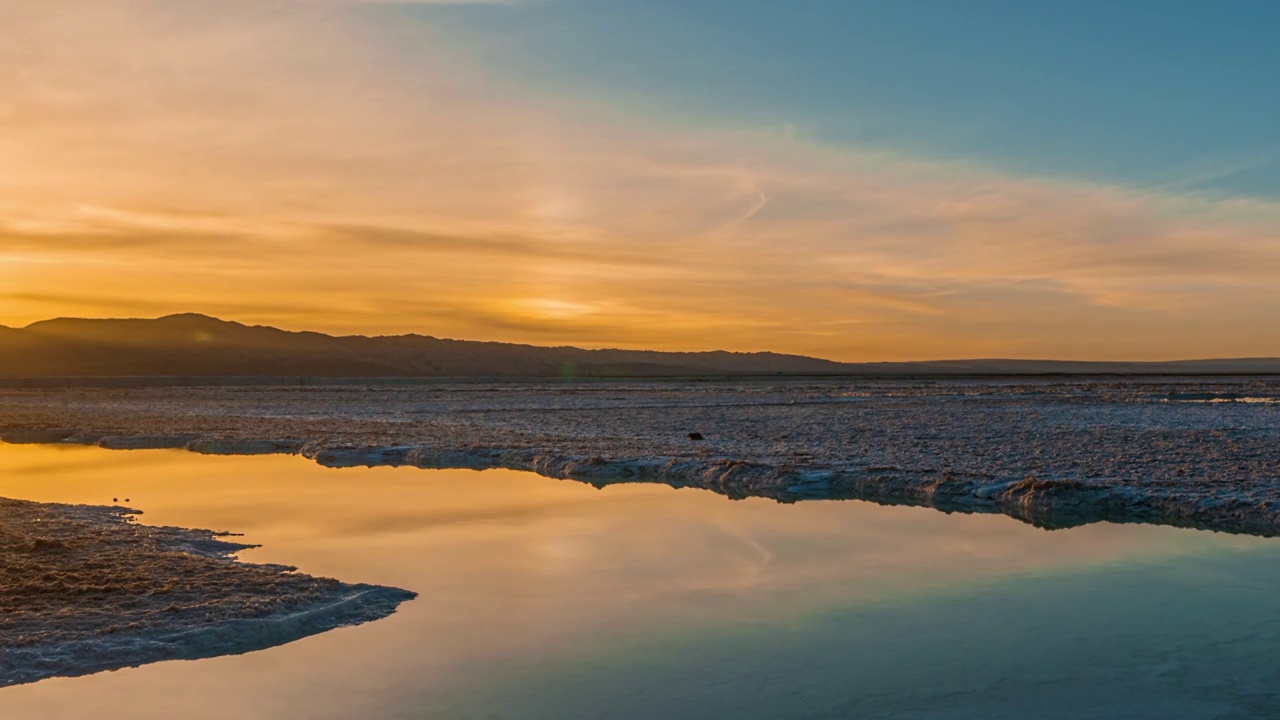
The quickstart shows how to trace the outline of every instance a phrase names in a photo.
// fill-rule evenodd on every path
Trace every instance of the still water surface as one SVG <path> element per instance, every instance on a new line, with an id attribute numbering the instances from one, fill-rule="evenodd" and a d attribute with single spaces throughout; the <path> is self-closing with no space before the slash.
<path id="1" fill-rule="evenodd" d="M 854 502 L 731 501 L 707 492 L 646 485 L 592 486 L 509 471 L 428 471 L 413 469 L 326 469 L 294 457 L 206 457 L 175 451 L 120 451 L 58 446 L 0 446 L 0 496 L 46 501 L 103 504 L 127 497 L 146 523 L 234 530 L 265 547 L 242 554 L 247 561 L 291 564 L 308 573 L 412 589 L 421 595 L 388 619 L 245 655 L 175 662 L 0 690 L 0 717 L 7 719 L 528 718 L 1280 718 L 1280 542 L 1150 526 L 1100 524 L 1049 533 L 1001 516 L 959 515 Z"/>

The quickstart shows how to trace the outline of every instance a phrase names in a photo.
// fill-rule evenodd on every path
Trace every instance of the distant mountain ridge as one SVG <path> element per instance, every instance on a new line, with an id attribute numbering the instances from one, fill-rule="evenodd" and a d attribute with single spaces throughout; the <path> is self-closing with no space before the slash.
<path id="1" fill-rule="evenodd" d="M 181 376 L 186 377 L 335 377 L 405 378 L 416 377 L 637 377 L 785 375 L 1198 374 L 1280 374 L 1280 359 L 1268 358 L 1142 362 L 1094 362 L 998 359 L 880 363 L 842 363 L 802 356 L 765 352 L 671 352 L 609 349 L 601 350 L 442 339 L 420 335 L 380 336 L 332 336 L 314 332 L 292 332 L 266 326 L 251 326 L 196 314 L 181 314 L 152 319 L 54 319 L 19 328 L 0 327 L 0 378 Z"/>

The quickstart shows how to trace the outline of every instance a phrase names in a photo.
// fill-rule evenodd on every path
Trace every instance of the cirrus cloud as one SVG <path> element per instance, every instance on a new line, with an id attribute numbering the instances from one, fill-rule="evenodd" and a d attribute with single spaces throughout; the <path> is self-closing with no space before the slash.
<path id="1" fill-rule="evenodd" d="M 1280 313 L 1271 298 L 1280 279 L 1280 209 L 1268 203 L 1013 176 L 974 166 L 807 142 L 788 132 L 648 124 L 616 116 L 585 98 L 534 97 L 444 51 L 430 22 L 394 30 L 360 13 L 331 12 L 334 1 L 78 4 L 55 1 L 0 7 L 0 21 L 16 41 L 0 47 L 0 219 L 0 322 L 15 324 L 55 314 L 154 314 L 156 307 L 232 312 L 237 319 L 335 331 L 404 332 L 506 340 L 668 348 L 780 349 L 854 360 L 991 355 L 1129 358 L 1280 354 Z"/>

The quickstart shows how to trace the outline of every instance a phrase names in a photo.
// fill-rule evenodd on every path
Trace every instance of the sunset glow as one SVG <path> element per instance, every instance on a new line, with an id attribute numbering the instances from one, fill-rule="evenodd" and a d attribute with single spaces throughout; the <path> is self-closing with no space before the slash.
<path id="1" fill-rule="evenodd" d="M 1251 157 L 1216 160 L 1207 148 L 1200 166 L 1146 179 L 1060 166 L 1015 167 L 992 153 L 959 153 L 903 138 L 879 143 L 825 131 L 831 120 L 863 122 L 850 114 L 761 98 L 761 117 L 687 106 L 678 92 L 656 96 L 642 84 L 545 72 L 533 83 L 511 59 L 537 37 L 545 13 L 591 13 L 590 3 L 395 3 L 311 0 L 49 2 L 0 3 L 0 295 L 0 324 L 16 326 L 55 316 L 113 317 L 202 312 L 237 321 L 346 334 L 422 333 L 443 337 L 602 347 L 787 351 L 850 361 L 1003 356 L 1109 360 L 1280 355 L 1280 194 L 1208 182 L 1273 164 L 1274 146 Z"/>

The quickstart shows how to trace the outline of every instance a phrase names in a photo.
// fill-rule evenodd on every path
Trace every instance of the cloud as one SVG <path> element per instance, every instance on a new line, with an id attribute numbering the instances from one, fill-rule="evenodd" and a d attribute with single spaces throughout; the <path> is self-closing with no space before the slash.
<path id="1" fill-rule="evenodd" d="M 517 5 L 524 4 L 530 0 L 292 0 L 301 4 L 332 5 L 403 5 L 407 6 L 418 5 L 430 6 L 431 5 Z"/>
<path id="2" fill-rule="evenodd" d="M 438 28 L 343 12 L 319 2 L 72 3 L 55 1 L 0 6 L 0 22 L 17 41 L 0 46 L 0 279 L 6 289 L 0 323 L 17 324 L 73 309 L 80 314 L 155 313 L 158 307 L 233 313 L 237 319 L 343 332 L 405 332 L 524 341 L 677 348 L 781 349 L 854 359 L 998 355 L 1141 357 L 1280 354 L 1280 312 L 1271 298 L 1280 279 L 1280 210 L 1274 204 L 1004 175 L 978 166 L 809 143 L 776 132 L 643 124 L 576 99 L 536 97 L 439 49 Z"/>

